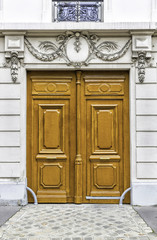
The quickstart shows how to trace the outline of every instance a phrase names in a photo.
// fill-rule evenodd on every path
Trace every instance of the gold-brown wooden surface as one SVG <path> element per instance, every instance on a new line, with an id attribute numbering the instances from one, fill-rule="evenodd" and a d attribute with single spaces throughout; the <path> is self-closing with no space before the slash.
<path id="1" fill-rule="evenodd" d="M 86 200 L 86 196 L 120 196 L 124 190 L 130 186 L 129 135 L 129 91 L 128 74 L 124 72 L 86 71 L 66 72 L 60 71 L 61 72 L 28 72 L 28 80 L 27 89 L 28 93 L 27 104 L 27 170 L 28 186 L 34 190 L 40 203 L 48 202 L 52 203 L 57 202 L 94 203 L 117 203 L 119 200 Z M 125 202 L 129 202 L 129 194 L 126 195 Z M 29 194 L 29 202 L 34 201 Z"/>

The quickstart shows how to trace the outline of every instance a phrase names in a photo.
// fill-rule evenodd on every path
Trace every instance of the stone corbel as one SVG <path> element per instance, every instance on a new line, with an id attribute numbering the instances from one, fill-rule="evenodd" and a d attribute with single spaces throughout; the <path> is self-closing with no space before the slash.
<path id="1" fill-rule="evenodd" d="M 131 34 L 135 34 L 132 37 L 132 57 L 133 61 L 137 63 L 138 73 L 138 78 L 140 83 L 143 83 L 145 79 L 145 69 L 147 65 L 148 61 L 149 63 L 151 59 L 152 43 L 152 36 L 150 36 L 154 33 L 146 32 L 134 32 Z"/>
<path id="2" fill-rule="evenodd" d="M 140 83 L 143 83 L 145 79 L 145 69 L 147 64 L 151 59 L 151 54 L 146 52 L 147 51 L 140 51 L 135 54 L 133 54 L 132 58 L 134 62 L 137 62 L 138 74 L 138 78 Z"/>
<path id="3" fill-rule="evenodd" d="M 24 36 L 10 35 L 5 35 L 5 54 L 6 62 L 3 66 L 10 67 L 11 71 L 11 77 L 13 82 L 15 83 L 18 79 L 18 70 L 22 60 L 24 57 Z"/>

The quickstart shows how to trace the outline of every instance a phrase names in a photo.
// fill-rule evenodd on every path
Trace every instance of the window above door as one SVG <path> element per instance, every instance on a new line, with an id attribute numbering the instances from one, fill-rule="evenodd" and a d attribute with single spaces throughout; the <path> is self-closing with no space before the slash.
<path id="1" fill-rule="evenodd" d="M 83 1 L 85 0 L 79 1 L 70 1 L 66 0 L 66 1 L 52 0 L 53 4 L 54 2 L 55 16 L 54 21 L 61 22 L 100 22 L 102 19 L 102 13 L 101 15 L 102 9 L 102 0 L 96 1 Z"/>

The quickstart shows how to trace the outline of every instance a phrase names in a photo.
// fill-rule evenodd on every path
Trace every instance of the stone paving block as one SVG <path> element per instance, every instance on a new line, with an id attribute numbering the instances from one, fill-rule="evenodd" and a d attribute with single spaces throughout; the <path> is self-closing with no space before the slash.
<path id="1" fill-rule="evenodd" d="M 146 240 L 151 239 L 149 236 L 152 231 L 133 209 L 130 205 L 125 205 L 121 207 L 117 205 L 89 204 L 90 205 L 81 204 L 83 205 L 65 204 L 43 204 L 36 206 L 30 204 L 25 206 L 0 229 L 3 240 L 11 240 L 12 238 L 16 240 L 39 240 L 37 239 L 44 240 Z"/>

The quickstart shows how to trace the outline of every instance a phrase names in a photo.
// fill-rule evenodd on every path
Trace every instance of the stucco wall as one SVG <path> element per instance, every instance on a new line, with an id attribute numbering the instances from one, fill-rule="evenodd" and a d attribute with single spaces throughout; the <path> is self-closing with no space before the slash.
<path id="1" fill-rule="evenodd" d="M 39 23 L 44 22 L 51 23 L 52 19 L 53 10 L 52 9 L 52 0 L 32 0 L 34 1 L 28 0 L 16 0 L 12 1 L 8 0 L 0 0 L 0 20 L 4 22 L 14 23 L 29 22 L 35 23 L 37 22 Z M 137 0 L 139 1 L 134 0 L 130 1 L 131 0 L 104 0 L 104 8 L 103 6 L 104 20 L 106 22 L 148 22 L 157 20 L 156 12 L 157 12 L 157 0 Z"/>

